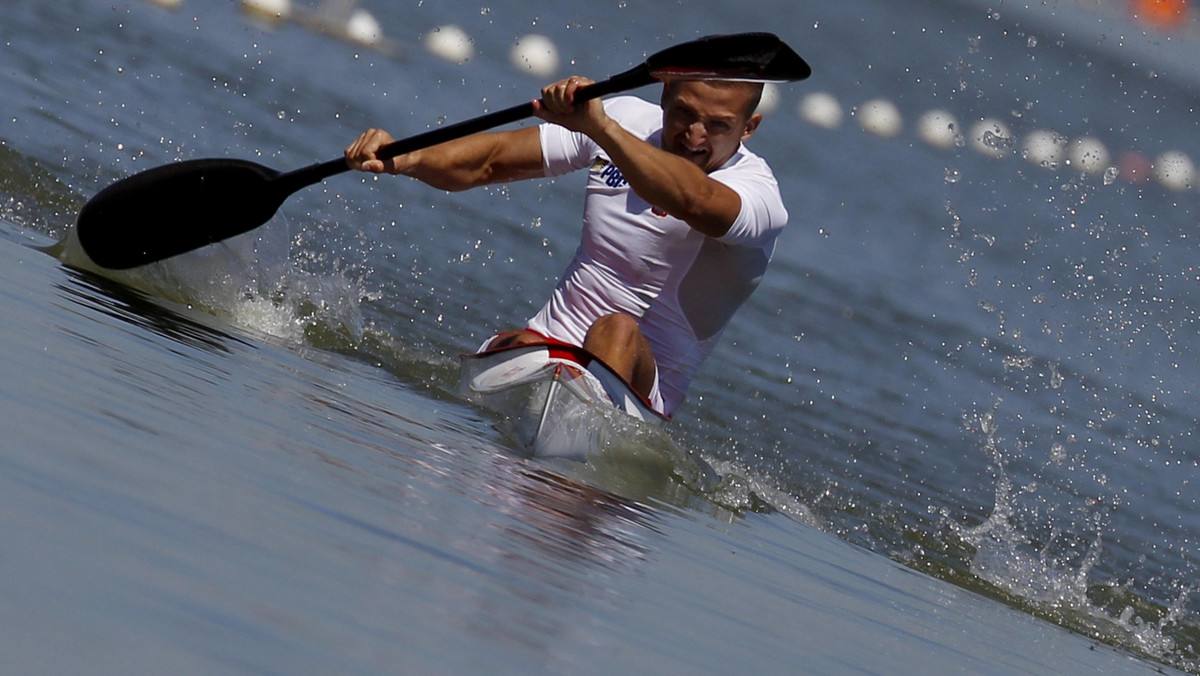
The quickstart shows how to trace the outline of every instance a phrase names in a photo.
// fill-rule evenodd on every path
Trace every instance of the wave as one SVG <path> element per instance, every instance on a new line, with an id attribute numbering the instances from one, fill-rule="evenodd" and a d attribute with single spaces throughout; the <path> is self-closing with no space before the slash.
<path id="1" fill-rule="evenodd" d="M 633 427 L 585 464 L 552 469 L 625 498 L 666 507 L 704 512 L 729 521 L 750 513 L 780 514 L 854 542 L 918 570 L 981 593 L 1095 639 L 1194 672 L 1200 672 L 1200 625 L 1187 608 L 1197 589 L 1177 580 L 1104 581 L 1101 570 L 1116 501 L 1102 493 L 1090 496 L 1049 472 L 1011 464 L 1027 464 L 1023 448 L 1007 448 L 1000 436 L 999 400 L 992 410 L 965 420 L 991 462 L 994 504 L 972 520 L 943 506 L 923 515 L 912 511 L 917 502 L 873 484 L 888 461 L 866 468 L 853 492 L 834 485 L 844 473 L 808 466 L 797 448 L 773 454 L 768 447 L 796 444 L 787 434 L 745 432 L 737 419 L 692 419 L 662 435 Z M 168 261 L 121 272 L 96 268 L 81 250 L 65 218 L 83 201 L 62 184 L 18 176 L 39 177 L 37 166 L 11 152 L 0 156 L 9 162 L 8 204 L 20 204 L 21 224 L 46 234 L 66 233 L 51 252 L 68 265 L 95 273 L 151 295 L 155 300 L 197 310 L 246 333 L 301 348 L 342 354 L 379 368 L 437 398 L 457 399 L 457 352 L 442 339 L 406 340 L 395 328 L 408 320 L 366 267 L 358 268 L 328 253 L 329 241 L 316 242 L 306 231 L 324 228 L 319 222 L 303 221 L 299 235 L 283 215 L 253 232 Z M 837 436 L 836 428 L 879 413 L 864 405 L 851 411 L 814 413 L 837 418 L 812 422 L 836 430 L 813 462 L 829 462 L 858 441 Z M 348 258 L 367 258 L 360 242 L 350 241 Z M 873 427 L 906 431 L 901 421 L 883 419 Z M 754 401 L 746 401 L 741 413 L 753 413 Z M 898 321 L 880 320 L 894 330 Z M 1157 582 L 1163 589 L 1143 588 Z"/>

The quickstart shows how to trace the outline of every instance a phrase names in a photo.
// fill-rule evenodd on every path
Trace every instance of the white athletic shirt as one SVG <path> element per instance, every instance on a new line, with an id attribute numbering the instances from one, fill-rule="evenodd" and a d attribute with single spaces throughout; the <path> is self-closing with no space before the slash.
<path id="1" fill-rule="evenodd" d="M 636 317 L 657 361 L 664 413 L 670 415 L 681 402 L 698 367 L 710 354 L 731 317 L 759 283 L 787 217 L 775 177 L 764 160 L 741 146 L 732 158 L 708 175 L 735 190 L 741 198 L 741 210 L 729 231 L 719 238 L 707 237 L 680 220 L 656 210 L 635 194 L 602 149 L 587 136 L 547 123 L 539 127 L 546 176 L 556 176 L 587 167 L 588 173 L 581 244 L 546 305 L 528 322 L 528 329 L 562 341 L 581 346 L 588 328 L 600 317 L 619 311 Z M 617 97 L 604 102 L 607 114 L 633 135 L 661 148 L 662 111 L 659 106 L 634 97 Z"/>

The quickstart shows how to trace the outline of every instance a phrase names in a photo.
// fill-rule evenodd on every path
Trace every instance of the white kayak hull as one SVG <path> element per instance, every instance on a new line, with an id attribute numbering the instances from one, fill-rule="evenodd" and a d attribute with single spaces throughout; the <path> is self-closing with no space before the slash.
<path id="1" fill-rule="evenodd" d="M 666 420 L 618 376 L 583 349 L 549 343 L 535 343 L 462 356 L 461 389 L 467 397 L 505 416 L 504 432 L 532 456 L 582 459 L 602 448 L 614 433 L 639 423 L 659 426 Z"/>

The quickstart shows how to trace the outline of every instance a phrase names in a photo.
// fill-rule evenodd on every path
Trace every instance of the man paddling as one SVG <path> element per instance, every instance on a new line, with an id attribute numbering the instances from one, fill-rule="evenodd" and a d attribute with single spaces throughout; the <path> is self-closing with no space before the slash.
<path id="1" fill-rule="evenodd" d="M 533 112 L 546 123 L 536 127 L 471 136 L 381 161 L 375 152 L 394 139 L 384 130 L 367 130 L 344 151 L 349 167 L 367 172 L 404 174 L 441 189 L 456 191 L 499 182 L 561 175 L 573 170 L 588 169 L 581 245 L 546 305 L 521 329 L 499 334 L 484 344 L 486 349 L 554 339 L 583 347 L 623 377 L 659 411 L 669 416 L 681 402 L 696 371 L 715 346 L 724 327 L 761 279 L 787 217 L 775 178 L 765 162 L 742 145 L 757 129 L 762 116 L 754 112 L 763 88 L 758 82 L 674 80 L 664 83 L 660 107 L 631 96 L 574 104 L 575 93 L 592 81 L 575 76 L 544 87 Z"/>

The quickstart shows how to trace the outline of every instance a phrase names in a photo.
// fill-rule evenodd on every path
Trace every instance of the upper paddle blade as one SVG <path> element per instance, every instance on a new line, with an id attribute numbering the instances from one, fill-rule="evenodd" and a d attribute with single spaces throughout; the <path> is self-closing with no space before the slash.
<path id="1" fill-rule="evenodd" d="M 654 77 L 661 80 L 680 79 L 712 79 L 769 82 L 785 82 L 805 79 L 811 75 L 811 68 L 802 58 L 774 34 L 759 32 L 724 35 L 713 35 L 665 49 L 649 57 L 645 63 Z"/>
<path id="2" fill-rule="evenodd" d="M 272 181 L 279 173 L 256 163 L 230 159 L 200 159 L 167 165 L 136 174 L 110 185 L 95 196 L 81 210 L 76 226 L 79 242 L 90 259 L 106 269 L 124 269 L 159 261 L 248 231 L 268 221 L 286 198 Z"/>

